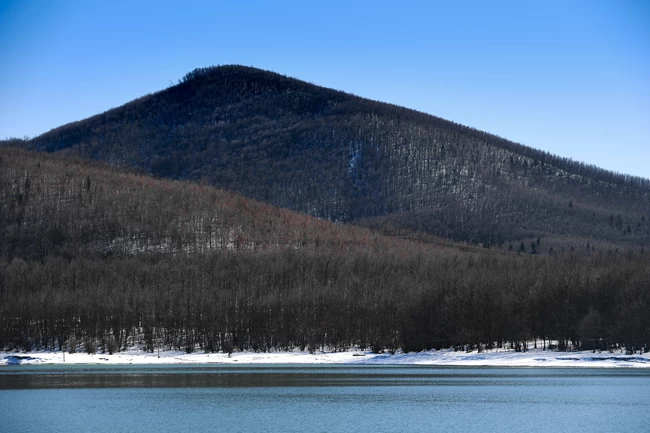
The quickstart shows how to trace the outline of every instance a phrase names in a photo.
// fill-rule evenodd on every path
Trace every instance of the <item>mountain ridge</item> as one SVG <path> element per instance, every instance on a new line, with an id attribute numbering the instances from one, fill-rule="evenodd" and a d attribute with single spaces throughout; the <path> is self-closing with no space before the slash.
<path id="1" fill-rule="evenodd" d="M 392 107 L 399 110 L 406 110 L 410 112 L 439 122 L 443 122 L 450 126 L 458 127 L 468 132 L 472 132 L 479 137 L 487 137 L 496 143 L 500 143 L 502 148 L 510 150 L 517 149 L 522 156 L 536 157 L 541 160 L 562 161 L 569 165 L 577 165 L 586 170 L 593 170 L 612 179 L 618 178 L 620 183 L 637 183 L 642 186 L 650 189 L 650 178 L 625 173 L 603 168 L 596 165 L 583 162 L 569 157 L 565 157 L 545 151 L 508 139 L 497 134 L 485 131 L 440 117 L 433 114 L 387 102 L 364 97 L 342 90 L 325 87 L 308 81 L 290 77 L 273 71 L 269 71 L 253 67 L 236 64 L 221 65 L 197 68 L 188 73 L 175 84 L 161 90 L 147 94 L 118 106 L 80 120 L 61 125 L 32 138 L 27 141 L 33 141 L 48 135 L 99 117 L 120 109 L 129 104 L 138 102 L 165 92 L 180 85 L 193 81 L 202 76 L 218 70 L 230 70 L 240 72 L 251 72 L 269 74 L 279 79 L 295 82 L 338 94 L 376 104 Z"/>

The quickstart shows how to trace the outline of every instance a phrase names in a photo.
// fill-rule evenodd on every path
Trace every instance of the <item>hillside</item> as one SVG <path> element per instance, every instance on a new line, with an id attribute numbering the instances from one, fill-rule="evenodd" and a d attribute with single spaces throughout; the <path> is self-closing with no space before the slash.
<path id="1" fill-rule="evenodd" d="M 411 351 L 452 346 L 460 350 L 510 347 L 523 351 L 527 340 L 553 341 L 557 348 L 606 349 L 625 347 L 628 352 L 649 350 L 650 332 L 646 318 L 650 303 L 650 256 L 643 252 L 595 252 L 589 256 L 572 252 L 543 255 L 520 254 L 475 248 L 441 245 L 379 235 L 363 228 L 330 222 L 250 200 L 237 194 L 194 183 L 157 179 L 102 163 L 0 147 L 0 349 L 100 350 L 111 353 L 137 345 L 152 351 L 157 347 L 210 352 L 238 349 L 260 351 L 326 348 L 340 350 L 352 347 Z"/>
<path id="2" fill-rule="evenodd" d="M 22 144 L 32 149 L 88 157 L 135 168 L 160 177 L 199 181 L 237 192 L 254 199 L 334 221 L 358 223 L 393 235 L 432 235 L 501 248 L 546 253 L 560 249 L 639 249 L 650 242 L 650 180 L 613 173 L 546 153 L 471 128 L 408 109 L 369 100 L 258 69 L 236 66 L 195 69 L 176 85 L 85 120 L 65 125 Z"/>
<path id="3" fill-rule="evenodd" d="M 118 170 L 101 163 L 31 152 L 16 148 L 0 148 L 0 258 L 10 261 L 14 258 L 41 260 L 49 256 L 77 257 L 88 254 L 103 257 L 115 255 L 123 257 L 143 253 L 188 254 L 243 250 L 257 252 L 297 250 L 377 253 L 381 251 L 395 251 L 432 248 L 431 244 L 413 244 L 403 239 L 382 236 L 360 227 L 337 224 L 258 202 L 214 187 L 185 182 L 156 179 L 126 170 Z"/>

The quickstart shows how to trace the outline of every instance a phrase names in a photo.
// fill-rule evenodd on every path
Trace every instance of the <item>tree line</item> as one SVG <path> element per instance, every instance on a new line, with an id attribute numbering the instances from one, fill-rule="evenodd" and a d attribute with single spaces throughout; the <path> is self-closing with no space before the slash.
<path id="1" fill-rule="evenodd" d="M 236 349 L 262 351 L 288 350 L 296 348 L 342 350 L 352 347 L 412 351 L 434 348 L 483 349 L 509 346 L 522 347 L 530 340 L 540 340 L 545 347 L 604 350 L 625 348 L 629 352 L 649 350 L 650 330 L 646 317 L 650 307 L 650 268 L 647 257 L 600 256 L 591 258 L 575 256 L 567 258 L 496 255 L 492 252 L 415 254 L 411 256 L 324 253 L 288 250 L 281 252 L 219 252 L 177 256 L 150 254 L 119 258 L 75 258 L 49 257 L 43 261 L 14 260 L 0 263 L 0 334 L 5 348 L 62 350 L 83 342 L 96 350 L 117 351 L 135 344 L 152 351 L 156 348 L 212 352 Z"/>

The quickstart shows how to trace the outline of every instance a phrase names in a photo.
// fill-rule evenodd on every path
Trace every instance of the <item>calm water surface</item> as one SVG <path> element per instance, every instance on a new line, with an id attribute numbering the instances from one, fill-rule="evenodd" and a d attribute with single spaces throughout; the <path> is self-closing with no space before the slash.
<path id="1" fill-rule="evenodd" d="M 640 432 L 650 431 L 650 370 L 468 368 L 357 366 L 291 366 L 9 366 L 0 368 L 0 432 L 163 432 L 167 431 L 270 432 L 534 432 L 609 432 L 625 430 Z"/>

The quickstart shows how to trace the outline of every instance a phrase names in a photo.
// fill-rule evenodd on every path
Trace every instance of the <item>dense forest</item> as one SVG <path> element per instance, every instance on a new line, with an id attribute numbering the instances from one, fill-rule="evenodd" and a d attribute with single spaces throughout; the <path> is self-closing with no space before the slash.
<path id="1" fill-rule="evenodd" d="M 522 243 L 527 253 L 591 249 L 603 252 L 619 248 L 640 250 L 650 243 L 650 180 L 614 173 L 536 150 L 487 133 L 409 109 L 357 97 L 262 70 L 238 66 L 200 68 L 186 75 L 178 84 L 93 117 L 61 127 L 27 141 L 16 140 L 12 144 L 33 149 L 107 161 L 112 164 L 133 167 L 144 173 L 167 178 L 191 180 L 238 192 L 247 197 L 333 221 L 357 223 L 389 235 L 440 237 L 508 251 L 520 251 Z"/>
<path id="2" fill-rule="evenodd" d="M 451 347 L 480 350 L 507 345 L 525 351 L 527 342 L 538 338 L 547 348 L 624 349 L 630 352 L 650 349 L 650 258 L 643 248 L 535 253 L 505 250 L 469 247 L 426 236 L 417 239 L 383 235 L 360 227 L 335 223 L 267 205 L 207 185 L 159 179 L 98 162 L 0 147 L 0 344 L 6 349 L 59 349 L 114 352 L 136 344 L 150 351 L 159 348 L 229 352 L 233 350 L 344 349 L 354 346 L 389 351 Z M 545 241 L 533 241 L 541 249 Z"/>
<path id="3" fill-rule="evenodd" d="M 159 180 L 133 172 L 118 170 L 99 163 L 31 153 L 17 148 L 0 148 L 0 257 L 10 262 L 14 257 L 42 261 L 51 254 L 72 257 L 89 254 L 105 257 L 113 255 L 126 256 L 148 252 L 185 253 L 200 253 L 221 250 L 273 251 L 285 249 L 356 250 L 373 254 L 388 248 L 406 248 L 407 241 L 378 235 L 368 229 L 321 220 L 245 198 L 238 194 L 203 185 L 177 181 Z"/>

